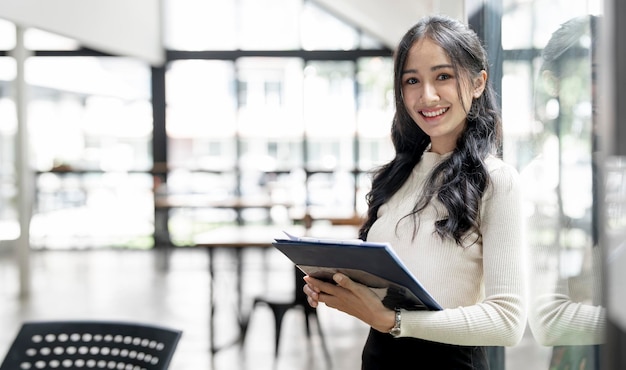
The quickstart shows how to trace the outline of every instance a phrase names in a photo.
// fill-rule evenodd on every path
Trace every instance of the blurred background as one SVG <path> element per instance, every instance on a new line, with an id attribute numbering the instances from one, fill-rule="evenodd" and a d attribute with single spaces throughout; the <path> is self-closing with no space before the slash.
<path id="1" fill-rule="evenodd" d="M 273 351 L 264 333 L 274 327 L 255 329 L 250 299 L 259 294 L 289 295 L 293 292 L 292 265 L 266 248 L 253 248 L 285 230 L 304 232 L 319 224 L 329 236 L 347 234 L 336 225 L 354 227 L 366 209 L 365 196 L 369 189 L 369 171 L 393 157 L 389 133 L 393 113 L 392 52 L 403 33 L 422 16 L 441 12 L 468 22 L 482 38 L 491 58 L 491 74 L 503 111 L 504 132 L 503 157 L 520 171 L 524 184 L 528 233 L 531 298 L 549 292 L 574 302 L 574 309 L 588 304 L 596 313 L 593 324 L 580 328 L 576 337 L 593 332 L 595 340 L 538 342 L 530 329 L 519 346 L 507 348 L 499 356 L 500 369 L 548 369 L 554 358 L 553 345 L 599 345 L 609 336 L 611 343 L 624 343 L 624 293 L 612 288 L 624 277 L 605 268 L 609 262 L 623 267 L 625 204 L 623 141 L 615 140 L 604 146 L 601 141 L 620 136 L 610 81 L 616 78 L 610 53 L 605 55 L 597 40 L 611 41 L 620 34 L 612 28 L 595 26 L 608 7 L 618 14 L 621 6 L 598 0 L 438 0 L 423 1 L 277 0 L 170 0 L 135 2 L 28 1 L 0 4 L 0 295 L 2 299 L 0 352 L 4 354 L 21 320 L 94 316 L 151 320 L 186 328 L 173 369 L 246 368 L 272 363 Z M 321 307 L 319 314 L 333 358 L 340 369 L 357 368 L 365 329 L 357 322 Z M 229 310 L 224 308 L 221 333 L 206 321 L 217 309 L 212 300 L 228 301 L 252 315 L 245 362 L 235 351 L 214 352 L 211 347 L 228 331 Z M 583 30 L 570 37 L 558 54 L 558 73 L 547 73 L 546 45 L 565 22 L 583 17 Z M 285 341 L 285 368 L 325 368 L 324 360 L 301 365 L 304 346 Z M 245 284 L 236 298 L 219 296 L 229 288 L 231 274 Z M 285 335 L 302 339 L 302 322 L 294 319 Z M 576 293 L 562 293 L 562 287 L 583 280 Z M 213 248 L 238 242 L 252 248 Z"/>

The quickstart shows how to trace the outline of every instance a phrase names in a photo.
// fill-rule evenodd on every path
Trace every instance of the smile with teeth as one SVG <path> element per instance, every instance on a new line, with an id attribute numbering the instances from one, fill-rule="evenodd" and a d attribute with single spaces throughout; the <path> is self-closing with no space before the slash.
<path id="1" fill-rule="evenodd" d="M 442 108 L 437 110 L 431 111 L 421 111 L 421 114 L 425 116 L 430 118 L 438 116 L 446 112 L 449 108 Z"/>

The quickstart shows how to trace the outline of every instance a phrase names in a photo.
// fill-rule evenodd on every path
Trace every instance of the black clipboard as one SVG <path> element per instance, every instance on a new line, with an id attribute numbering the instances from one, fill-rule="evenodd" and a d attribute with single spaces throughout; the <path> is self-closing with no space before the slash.
<path id="1" fill-rule="evenodd" d="M 412 310 L 442 310 L 440 305 L 409 271 L 396 254 L 388 243 L 377 243 L 354 240 L 321 239 L 306 237 L 296 237 L 286 233 L 289 239 L 276 239 L 272 244 L 287 257 L 301 270 L 307 275 L 330 282 L 333 274 L 337 272 L 344 273 L 352 279 L 373 289 L 381 298 L 385 306 L 389 308 L 402 308 Z"/>

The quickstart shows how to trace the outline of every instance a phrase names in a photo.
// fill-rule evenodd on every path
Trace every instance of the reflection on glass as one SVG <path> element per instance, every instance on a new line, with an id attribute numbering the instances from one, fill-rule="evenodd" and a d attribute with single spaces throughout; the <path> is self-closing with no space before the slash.
<path id="1" fill-rule="evenodd" d="M 626 326 L 626 308 L 624 304 L 626 297 L 623 284 L 626 279 L 626 272 L 623 267 L 626 263 L 626 158 L 622 156 L 612 156 L 607 158 L 604 168 L 607 177 L 605 186 L 606 194 L 605 211 L 606 221 L 605 226 L 607 247 L 603 250 L 606 254 L 607 280 L 608 308 L 611 322 L 623 330 Z"/>
<path id="2" fill-rule="evenodd" d="M 593 181 L 598 175 L 593 168 L 594 136 L 592 108 L 593 104 L 592 55 L 596 45 L 591 41 L 595 35 L 595 17 L 583 16 L 568 20 L 554 32 L 542 52 L 542 63 L 539 69 L 535 99 L 538 122 L 542 127 L 533 138 L 537 154 L 521 173 L 526 184 L 529 213 L 528 221 L 531 270 L 531 294 L 529 308 L 529 323 L 535 338 L 541 345 L 554 346 L 549 369 L 598 369 L 597 345 L 604 340 L 605 311 L 601 304 L 600 249 L 597 244 L 597 233 L 593 195 L 595 191 Z"/>
<path id="3" fill-rule="evenodd" d="M 612 254 L 619 253 L 619 249 L 623 247 L 626 240 L 626 159 L 622 157 L 609 157 L 605 163 L 606 181 L 605 187 L 606 197 L 606 226 L 610 248 L 608 248 L 609 260 Z"/>
<path id="4" fill-rule="evenodd" d="M 590 0 L 503 0 L 504 13 L 502 19 L 503 27 L 513 30 L 513 32 L 503 32 L 502 39 L 503 48 L 511 50 L 516 49 L 542 49 L 548 41 L 553 30 L 557 29 L 563 21 L 577 16 L 581 14 L 596 13 L 602 8 L 601 1 Z M 529 25 L 533 26 L 531 33 L 519 32 Z"/>

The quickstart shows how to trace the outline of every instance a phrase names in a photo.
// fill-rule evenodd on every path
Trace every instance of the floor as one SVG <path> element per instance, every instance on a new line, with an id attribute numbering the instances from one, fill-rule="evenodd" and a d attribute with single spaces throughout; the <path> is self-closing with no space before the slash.
<path id="1" fill-rule="evenodd" d="M 162 255 L 151 251 L 111 250 L 35 251 L 31 253 L 32 281 L 30 299 L 19 299 L 18 274 L 10 248 L 0 248 L 0 356 L 4 356 L 22 321 L 28 320 L 77 319 L 89 318 L 140 321 L 183 329 L 183 334 L 170 368 L 176 370 L 219 369 L 227 370 L 264 369 L 314 370 L 331 368 L 325 359 L 320 337 L 314 324 L 311 338 L 306 336 L 304 315 L 300 309 L 289 310 L 284 320 L 278 357 L 274 358 L 274 330 L 272 312 L 265 306 L 250 307 L 255 296 L 289 299 L 293 293 L 293 265 L 274 249 L 247 249 L 239 255 L 242 273 L 241 300 L 237 296 L 237 259 L 231 250 L 215 250 L 213 254 L 214 267 L 213 292 L 216 296 L 214 314 L 214 346 L 224 347 L 212 355 L 210 340 L 210 294 L 209 253 L 203 248 L 178 248 L 169 255 L 169 268 L 163 269 Z M 364 324 L 340 312 L 321 306 L 318 310 L 324 340 L 330 352 L 332 368 L 338 370 L 359 369 L 361 348 L 368 329 Z M 528 363 L 534 358 L 541 362 L 543 355 L 526 338 L 521 345 L 507 351 L 507 370 L 546 368 Z M 238 309 L 250 317 L 246 342 L 238 343 L 239 328 L 236 313 Z"/>

